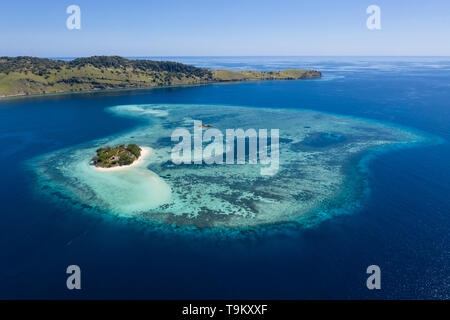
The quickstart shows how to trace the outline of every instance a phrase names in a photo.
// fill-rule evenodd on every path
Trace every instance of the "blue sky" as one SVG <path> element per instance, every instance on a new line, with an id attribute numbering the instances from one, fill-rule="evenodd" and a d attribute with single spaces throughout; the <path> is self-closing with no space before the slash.
<path id="1" fill-rule="evenodd" d="M 446 0 L 281 0 L 158 0 L 129 1 L 103 0 L 8 1 L 4 0 L 0 7 L 0 56 L 28 55 L 46 57 L 68 57 L 98 55 L 147 56 L 185 56 L 294 55 L 450 55 L 450 1 Z M 81 30 L 67 30 L 66 25 L 66 8 L 73 3 L 81 7 Z M 381 8 L 381 30 L 368 30 L 366 26 L 366 8 L 373 3 Z"/>

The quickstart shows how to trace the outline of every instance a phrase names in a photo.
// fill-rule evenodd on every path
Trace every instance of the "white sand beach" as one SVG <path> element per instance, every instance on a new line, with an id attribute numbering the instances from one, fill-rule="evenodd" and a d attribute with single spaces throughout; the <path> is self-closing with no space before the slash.
<path id="1" fill-rule="evenodd" d="M 91 167 L 98 171 L 107 172 L 124 170 L 133 167 L 135 167 L 142 163 L 145 159 L 149 157 L 153 149 L 149 147 L 141 147 L 141 153 L 140 157 L 131 164 L 129 165 L 118 166 L 109 168 L 105 168 L 93 166 Z"/>

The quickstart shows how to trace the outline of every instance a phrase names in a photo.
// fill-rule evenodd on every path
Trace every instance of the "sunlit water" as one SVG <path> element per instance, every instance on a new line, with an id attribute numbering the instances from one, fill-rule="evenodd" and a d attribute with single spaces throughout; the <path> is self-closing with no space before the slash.
<path id="1" fill-rule="evenodd" d="M 450 283 L 450 202 L 450 148 L 448 142 L 450 135 L 450 61 L 445 58 L 232 58 L 175 58 L 181 61 L 203 66 L 266 70 L 286 68 L 313 67 L 324 72 L 323 80 L 275 81 L 35 98 L 0 102 L 0 158 L 2 165 L 0 243 L 0 298 L 402 298 L 448 298 Z M 164 128 L 163 123 L 175 124 L 169 109 L 174 105 L 185 105 L 191 119 L 198 118 L 219 127 L 274 126 L 280 129 L 280 138 L 289 133 L 289 139 L 280 144 L 280 176 L 287 177 L 285 182 L 270 176 L 263 189 L 284 198 L 273 203 L 279 207 L 266 217 L 280 219 L 276 212 L 287 212 L 280 223 L 266 223 L 245 228 L 253 218 L 249 211 L 239 219 L 238 228 L 218 218 L 196 223 L 195 202 L 190 199 L 213 175 L 213 167 L 172 169 L 162 166 L 163 152 L 171 147 L 156 134 L 163 132 L 165 137 L 173 128 Z M 156 153 L 131 171 L 109 172 L 101 176 L 87 163 L 98 145 L 136 141 L 154 149 Z M 214 208 L 224 203 L 244 208 L 245 200 L 238 204 L 232 201 L 259 190 L 257 185 L 245 183 L 252 175 L 248 167 L 224 166 L 216 171 L 219 178 L 202 191 L 200 201 Z M 343 170 L 337 170 L 348 152 L 337 152 L 334 167 L 323 166 L 327 158 L 354 139 L 355 130 L 335 125 L 342 122 L 358 123 L 366 151 L 352 157 Z M 296 176 L 310 169 L 312 173 L 322 170 L 316 183 L 308 186 L 314 196 L 325 200 L 317 211 L 295 211 L 309 200 L 305 193 L 294 201 L 299 185 L 304 191 L 309 180 Z M 168 117 L 137 117 L 113 112 L 112 106 L 137 106 L 158 105 L 169 111 Z M 79 264 L 83 273 L 83 291 L 67 291 L 65 268 L 71 264 Z M 382 291 L 368 291 L 365 285 L 367 265 L 378 264 L 382 271 Z M 294 155 L 318 153 L 318 162 L 313 166 L 307 161 L 293 170 L 287 170 Z M 210 119 L 210 110 L 224 105 L 224 116 L 234 109 L 239 117 L 239 126 L 230 118 Z M 204 171 L 190 193 L 183 195 L 195 171 Z M 373 148 L 381 134 L 396 147 Z M 312 125 L 301 122 L 316 112 L 324 118 Z M 174 205 L 156 219 L 159 201 Z M 176 204 L 194 204 L 184 208 L 193 215 L 188 218 Z M 228 190 L 247 190 L 236 196 L 226 197 Z M 220 186 L 216 202 L 206 202 Z M 232 170 L 237 170 L 244 181 L 240 185 Z M 257 116 L 267 112 L 277 114 L 273 118 Z M 292 117 L 279 122 L 290 110 Z M 167 176 L 168 171 L 177 171 L 174 176 Z M 292 187 L 279 190 L 283 185 Z"/>
<path id="2" fill-rule="evenodd" d="M 411 132 L 382 124 L 310 111 L 252 108 L 218 105 L 126 105 L 111 107 L 108 111 L 126 117 L 136 117 L 148 123 L 124 134 L 54 152 L 40 159 L 31 159 L 29 163 L 31 170 L 35 169 L 41 183 L 36 187 L 52 198 L 56 194 L 62 194 L 89 207 L 95 207 L 105 212 L 127 217 L 138 217 L 151 221 L 180 226 L 213 227 L 233 228 L 294 222 L 311 224 L 337 213 L 349 213 L 359 206 L 367 187 L 361 164 L 364 153 L 380 151 L 388 147 L 392 148 L 432 142 L 432 140 Z M 248 160 L 249 147 L 247 139 L 247 164 L 228 163 L 220 164 L 175 164 L 171 158 L 171 151 L 176 143 L 171 141 L 171 136 L 175 129 L 186 129 L 194 135 L 194 121 L 202 121 L 221 131 L 226 139 L 226 129 L 280 130 L 279 155 L 275 161 L 280 162 L 270 175 L 262 175 L 262 168 L 269 168 L 269 164 L 250 164 Z M 129 143 L 152 148 L 151 155 L 139 166 L 111 172 L 95 170 L 89 163 L 97 148 L 106 145 L 116 145 Z M 223 140 L 223 162 L 230 151 Z M 188 152 L 194 154 L 193 140 Z M 192 161 L 199 157 L 193 154 Z"/>

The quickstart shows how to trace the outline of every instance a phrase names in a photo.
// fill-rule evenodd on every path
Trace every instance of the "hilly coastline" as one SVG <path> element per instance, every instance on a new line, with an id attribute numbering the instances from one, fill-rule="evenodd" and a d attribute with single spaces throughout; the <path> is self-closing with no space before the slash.
<path id="1" fill-rule="evenodd" d="M 264 72 L 249 70 L 244 71 L 222 70 L 215 70 L 204 68 L 200 68 L 175 62 L 165 61 L 141 60 L 128 59 L 117 56 L 94 56 L 86 58 L 80 58 L 69 61 L 30 57 L 0 57 L 0 97 L 48 94 L 76 92 L 87 92 L 91 91 L 158 87 L 178 85 L 190 85 L 220 82 L 268 80 L 287 80 L 321 78 L 320 71 L 301 69 L 290 69 L 278 71 L 270 71 Z"/>

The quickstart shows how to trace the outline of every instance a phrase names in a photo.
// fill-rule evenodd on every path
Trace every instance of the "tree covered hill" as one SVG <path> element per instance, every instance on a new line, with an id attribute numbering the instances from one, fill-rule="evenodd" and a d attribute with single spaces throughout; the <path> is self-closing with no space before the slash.
<path id="1" fill-rule="evenodd" d="M 82 92 L 100 90 L 134 88 L 141 88 L 176 85 L 187 85 L 226 81 L 276 80 L 281 79 L 296 79 L 320 77 L 320 72 L 311 70 L 288 70 L 267 72 L 249 71 L 213 70 L 186 65 L 181 63 L 166 61 L 140 60 L 128 59 L 117 56 L 96 56 L 68 61 L 21 56 L 23 57 L 0 57 L 0 97 L 19 95 L 28 95 L 71 92 Z"/>

